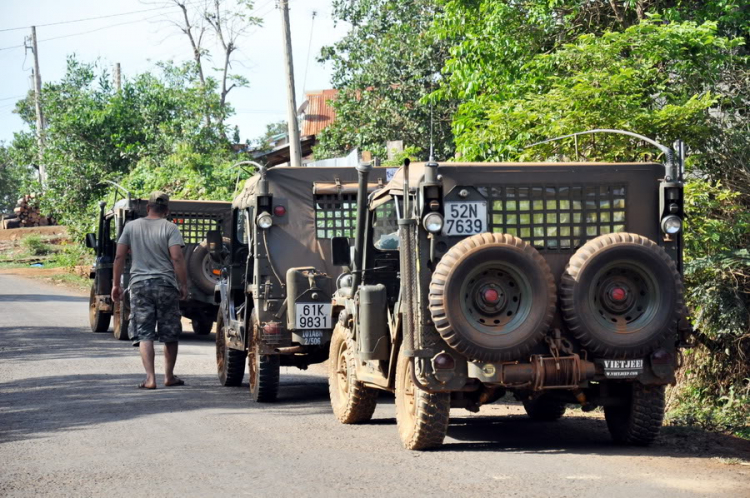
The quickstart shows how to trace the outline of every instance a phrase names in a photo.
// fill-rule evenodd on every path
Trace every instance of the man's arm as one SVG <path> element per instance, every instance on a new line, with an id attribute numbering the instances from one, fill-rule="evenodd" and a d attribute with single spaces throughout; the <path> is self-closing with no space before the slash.
<path id="1" fill-rule="evenodd" d="M 130 248 L 129 245 L 118 243 L 114 263 L 114 278 L 111 297 L 115 301 L 119 301 L 122 296 L 122 289 L 120 285 L 121 279 L 123 273 L 127 255 Z"/>
<path id="2" fill-rule="evenodd" d="M 183 254 L 182 249 L 180 245 L 173 245 L 169 247 L 170 255 L 175 272 L 176 277 L 178 281 L 180 289 L 180 300 L 186 300 L 188 296 L 187 275 L 186 265 Z"/>

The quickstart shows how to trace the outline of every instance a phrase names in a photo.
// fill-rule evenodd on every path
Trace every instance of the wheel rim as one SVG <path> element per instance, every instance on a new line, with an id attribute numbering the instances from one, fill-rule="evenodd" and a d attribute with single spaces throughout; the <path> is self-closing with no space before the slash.
<path id="1" fill-rule="evenodd" d="M 594 285 L 590 288 L 588 298 L 590 307 L 599 325 L 612 332 L 620 334 L 626 334 L 636 332 L 653 320 L 661 304 L 661 297 L 660 286 L 650 271 L 642 265 L 632 261 L 614 261 L 598 271 L 593 280 Z"/>
<path id="2" fill-rule="evenodd" d="M 337 361 L 337 388 L 340 395 L 344 400 L 348 397 L 349 389 L 348 367 L 347 362 L 347 349 L 346 342 L 342 342 L 336 357 Z"/>
<path id="3" fill-rule="evenodd" d="M 520 272 L 516 267 L 502 262 L 488 262 L 477 267 L 468 274 L 461 287 L 461 306 L 462 312 L 468 322 L 478 331 L 490 335 L 502 335 L 511 333 L 520 327 L 528 316 L 531 309 L 532 301 L 531 285 L 527 277 Z"/>
<path id="4" fill-rule="evenodd" d="M 203 259 L 201 266 L 201 269 L 204 275 L 207 279 L 217 283 L 219 282 L 219 276 L 214 274 L 213 271 L 215 269 L 219 269 L 218 266 L 214 263 L 209 254 L 206 254 Z"/>

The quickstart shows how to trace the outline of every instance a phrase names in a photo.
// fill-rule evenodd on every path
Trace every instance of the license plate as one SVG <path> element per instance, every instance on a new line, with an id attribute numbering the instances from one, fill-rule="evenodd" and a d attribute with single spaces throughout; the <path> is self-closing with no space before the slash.
<path id="1" fill-rule="evenodd" d="M 332 329 L 331 304 L 309 303 L 296 303 L 296 330 L 311 329 Z"/>
<path id="2" fill-rule="evenodd" d="M 607 378 L 632 378 L 636 377 L 643 372 L 643 359 L 634 359 L 630 360 L 602 360 L 605 376 Z"/>
<path id="3" fill-rule="evenodd" d="M 471 202 L 448 202 L 445 206 L 445 223 L 443 231 L 443 235 L 452 236 L 461 235 L 459 236 L 471 235 L 486 232 L 487 220 L 487 203 L 483 201 L 475 201 Z"/>
<path id="4" fill-rule="evenodd" d="M 301 332 L 302 340 L 301 345 L 322 345 L 322 342 L 324 334 L 323 330 L 305 330 Z"/>

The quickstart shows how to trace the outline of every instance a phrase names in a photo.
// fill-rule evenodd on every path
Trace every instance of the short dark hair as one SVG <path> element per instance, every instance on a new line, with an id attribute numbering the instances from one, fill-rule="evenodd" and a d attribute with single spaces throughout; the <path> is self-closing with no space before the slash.
<path id="1" fill-rule="evenodd" d="M 148 203 L 147 205 L 148 209 L 149 209 L 156 214 L 161 215 L 162 215 L 166 214 L 168 210 L 168 206 L 164 205 L 165 204 L 153 203 Z"/>

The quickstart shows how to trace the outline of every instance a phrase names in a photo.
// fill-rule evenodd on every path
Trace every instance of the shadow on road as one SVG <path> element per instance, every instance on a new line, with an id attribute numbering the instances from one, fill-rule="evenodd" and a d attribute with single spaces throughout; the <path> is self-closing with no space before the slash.
<path id="1" fill-rule="evenodd" d="M 569 414 L 555 422 L 534 422 L 524 415 L 478 416 L 451 419 L 448 436 L 461 442 L 445 444 L 439 451 L 506 451 L 528 453 L 553 453 L 640 456 L 697 457 L 701 458 L 728 457 L 750 458 L 750 443 L 734 437 L 686 427 L 663 427 L 659 439 L 650 447 L 636 447 L 613 444 L 603 419 Z"/>
<path id="2" fill-rule="evenodd" d="M 65 295 L 49 294 L 0 294 L 0 302 L 75 302 L 88 303 L 89 299 L 86 297 Z"/>

